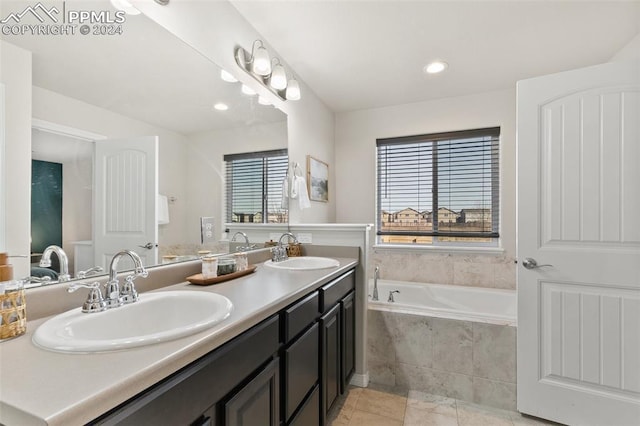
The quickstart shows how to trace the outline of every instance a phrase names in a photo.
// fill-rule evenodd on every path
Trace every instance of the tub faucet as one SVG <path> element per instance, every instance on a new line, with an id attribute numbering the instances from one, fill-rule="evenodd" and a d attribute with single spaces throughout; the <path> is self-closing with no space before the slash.
<path id="1" fill-rule="evenodd" d="M 393 290 L 395 291 L 390 291 L 389 294 L 387 302 L 393 303 L 395 302 L 394 297 L 394 293 L 400 293 L 400 291 L 398 290 Z"/>
<path id="2" fill-rule="evenodd" d="M 58 276 L 58 282 L 66 282 L 70 280 L 68 265 L 68 258 L 66 254 L 62 248 L 56 245 L 49 245 L 44 251 L 41 258 L 39 265 L 41 267 L 51 267 L 51 254 L 55 252 L 59 260 L 60 266 L 60 272 Z"/>
<path id="3" fill-rule="evenodd" d="M 374 283 L 372 299 L 374 301 L 378 301 L 379 299 L 377 282 L 379 277 L 379 273 L 380 267 L 376 265 L 374 272 Z"/>
<path id="4" fill-rule="evenodd" d="M 138 295 L 133 282 L 138 277 L 147 277 L 148 273 L 142 264 L 142 261 L 138 254 L 130 250 L 122 250 L 114 255 L 110 263 L 109 270 L 109 279 L 106 285 L 105 300 L 108 308 L 117 307 L 128 303 L 132 303 L 138 300 Z M 133 261 L 134 265 L 134 269 L 133 274 L 126 277 L 121 292 L 119 286 L 119 282 L 117 276 L 117 266 L 120 258 L 126 255 L 130 257 Z"/>

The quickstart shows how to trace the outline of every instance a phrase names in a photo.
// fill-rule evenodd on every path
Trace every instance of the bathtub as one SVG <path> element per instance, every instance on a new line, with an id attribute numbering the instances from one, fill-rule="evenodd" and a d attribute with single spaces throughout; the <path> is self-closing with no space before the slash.
<path id="1" fill-rule="evenodd" d="M 379 301 L 372 301 L 373 289 L 373 279 L 369 283 L 369 309 L 450 319 L 502 325 L 516 326 L 517 309 L 516 294 L 515 290 L 507 290 L 436 284 L 426 284 L 398 281 L 378 280 L 378 291 Z M 388 302 L 389 292 L 399 290 L 399 293 L 394 293 L 394 302 Z"/>

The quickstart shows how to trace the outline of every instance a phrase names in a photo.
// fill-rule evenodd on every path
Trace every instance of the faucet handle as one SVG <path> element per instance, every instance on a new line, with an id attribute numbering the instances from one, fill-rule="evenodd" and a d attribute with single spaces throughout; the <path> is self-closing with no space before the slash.
<path id="1" fill-rule="evenodd" d="M 90 290 L 87 298 L 82 307 L 82 312 L 88 313 L 99 312 L 103 311 L 107 309 L 107 305 L 100 290 L 100 286 L 99 282 L 94 282 L 90 284 L 82 284 L 78 283 L 72 284 L 67 287 L 67 291 L 70 293 L 74 292 L 80 288 L 89 288 Z"/>
<path id="2" fill-rule="evenodd" d="M 137 301 L 139 297 L 134 284 L 134 279 L 138 276 L 134 275 L 130 275 L 125 278 L 125 281 L 122 287 L 121 294 L 121 299 L 124 304 L 132 303 Z"/>
<path id="3" fill-rule="evenodd" d="M 100 266 L 95 266 L 93 267 L 82 271 L 78 271 L 76 278 L 82 279 L 87 277 L 89 275 L 93 275 L 104 271 L 104 269 Z"/>

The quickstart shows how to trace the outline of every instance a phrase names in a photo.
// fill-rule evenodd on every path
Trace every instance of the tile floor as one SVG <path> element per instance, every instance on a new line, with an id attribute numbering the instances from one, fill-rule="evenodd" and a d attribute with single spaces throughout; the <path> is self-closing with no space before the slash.
<path id="1" fill-rule="evenodd" d="M 390 388 L 376 386 L 367 388 L 350 387 L 346 393 L 337 401 L 329 414 L 329 426 L 336 426 L 503 426 L 558 425 L 549 421 L 521 415 L 520 413 L 492 408 L 460 400 L 414 391 L 403 392 Z"/>

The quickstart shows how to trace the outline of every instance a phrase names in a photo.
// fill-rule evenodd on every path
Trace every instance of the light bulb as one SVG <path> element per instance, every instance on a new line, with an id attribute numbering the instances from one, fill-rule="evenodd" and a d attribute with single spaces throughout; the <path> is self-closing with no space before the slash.
<path id="1" fill-rule="evenodd" d="M 269 55 L 266 49 L 262 46 L 256 49 L 253 58 L 252 70 L 255 73 L 262 76 L 268 76 L 271 72 L 271 63 Z"/>
<path id="2" fill-rule="evenodd" d="M 250 87 L 243 84 L 241 88 L 242 93 L 252 96 L 252 95 L 256 95 L 256 92 L 251 88 Z"/>
<path id="3" fill-rule="evenodd" d="M 278 90 L 284 90 L 287 86 L 287 81 L 286 74 L 284 68 L 281 64 L 276 64 L 273 68 L 271 73 L 270 84 L 272 88 Z"/>
<path id="4" fill-rule="evenodd" d="M 238 81 L 234 76 L 227 71 L 223 69 L 222 69 L 220 73 L 221 79 L 224 81 L 228 82 L 233 83 Z"/>
<path id="5" fill-rule="evenodd" d="M 288 85 L 286 91 L 286 99 L 289 100 L 299 100 L 301 97 L 300 87 L 296 79 L 291 79 L 288 83 Z"/>

